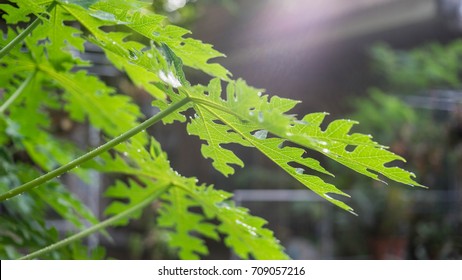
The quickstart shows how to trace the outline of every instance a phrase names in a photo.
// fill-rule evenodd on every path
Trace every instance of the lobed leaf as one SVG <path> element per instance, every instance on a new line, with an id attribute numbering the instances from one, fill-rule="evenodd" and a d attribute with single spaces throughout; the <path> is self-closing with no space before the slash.
<path id="1" fill-rule="evenodd" d="M 112 202 L 105 210 L 105 215 L 115 215 L 122 212 L 147 199 L 154 200 L 171 185 L 161 181 L 156 181 L 142 180 L 143 187 L 140 183 L 130 180 L 128 184 L 126 184 L 121 181 L 117 181 L 113 186 L 109 187 L 105 194 L 107 197 L 119 199 L 128 199 L 128 203 L 124 203 L 117 201 Z M 129 218 L 125 218 L 117 221 L 113 225 L 125 225 L 129 223 Z M 133 214 L 131 218 L 138 219 L 141 214 L 141 210 Z"/>
<path id="2" fill-rule="evenodd" d="M 220 233 L 225 235 L 225 243 L 237 253 L 241 258 L 276 259 L 287 258 L 281 246 L 270 230 L 263 227 L 267 223 L 262 219 L 251 216 L 246 209 L 235 206 L 227 199 L 231 198 L 231 194 L 215 189 L 211 186 L 198 185 L 196 178 L 185 178 L 171 169 L 165 153 L 161 151 L 160 145 L 152 138 L 149 150 L 136 143 L 121 145 L 118 149 L 123 156 L 106 154 L 96 162 L 93 162 L 90 166 L 104 172 L 116 172 L 138 177 L 143 186 L 130 180 L 130 187 L 120 181 L 114 186 L 109 189 L 106 195 L 119 199 L 128 199 L 129 203 L 113 202 L 106 211 L 107 214 L 115 215 L 140 201 L 151 193 L 154 185 L 169 187 L 161 197 L 161 204 L 157 221 L 160 226 L 170 230 L 169 243 L 173 248 L 178 248 L 180 257 L 184 259 L 196 259 L 209 252 L 203 240 L 204 237 L 218 239 Z M 194 211 L 194 209 L 201 208 L 202 212 Z M 218 225 L 213 221 L 218 220 Z"/>
<path id="3" fill-rule="evenodd" d="M 219 64 L 207 62 L 211 59 L 223 56 L 224 55 L 213 49 L 211 45 L 202 43 L 201 41 L 190 38 L 182 37 L 190 32 L 188 30 L 172 25 L 165 25 L 166 17 L 149 12 L 149 6 L 138 3 L 127 3 L 122 1 L 110 0 L 105 1 L 100 1 L 91 8 L 101 11 L 113 16 L 112 20 L 106 22 L 111 23 L 123 22 L 133 31 L 138 33 L 155 42 L 165 44 L 181 59 L 186 66 L 201 70 L 211 75 L 227 80 L 229 72 Z"/>
<path id="4" fill-rule="evenodd" d="M 18 6 L 16 7 L 10 4 L 0 4 L 0 9 L 5 12 L 4 18 L 8 24 L 16 24 L 20 22 L 28 22 L 31 20 L 30 15 L 34 14 L 37 16 L 39 16 L 46 11 L 46 6 L 52 3 L 52 0 L 9 0 L 14 3 Z"/>
<path id="5" fill-rule="evenodd" d="M 262 95 L 259 90 L 249 87 L 243 81 L 229 82 L 226 93 L 226 99 L 221 98 L 221 86 L 219 80 L 213 80 L 207 88 L 193 87 L 187 93 L 195 102 L 196 115 L 188 125 L 188 132 L 199 137 L 207 143 L 201 149 L 204 157 L 212 159 L 214 167 L 225 175 L 233 174 L 234 170 L 231 165 L 243 166 L 242 161 L 230 150 L 221 145 L 231 143 L 237 143 L 242 145 L 255 147 L 293 177 L 316 193 L 339 207 L 352 212 L 352 208 L 329 195 L 334 194 L 345 196 L 349 196 L 331 184 L 326 182 L 316 175 L 307 174 L 304 167 L 328 175 L 332 175 L 320 165 L 318 161 L 304 156 L 306 149 L 311 149 L 319 152 L 344 165 L 358 172 L 379 181 L 378 173 L 389 179 L 414 186 L 421 186 L 413 180 L 414 174 L 399 168 L 387 165 L 403 158 L 394 154 L 372 140 L 370 136 L 357 133 L 350 134 L 351 128 L 355 122 L 348 120 L 338 120 L 331 123 L 325 131 L 321 131 L 321 124 L 326 114 L 321 113 L 310 114 L 299 120 L 287 113 L 296 103 L 292 100 L 277 98 L 268 99 L 266 95 Z M 299 145 L 304 148 L 284 147 L 284 141 L 289 141 Z"/>

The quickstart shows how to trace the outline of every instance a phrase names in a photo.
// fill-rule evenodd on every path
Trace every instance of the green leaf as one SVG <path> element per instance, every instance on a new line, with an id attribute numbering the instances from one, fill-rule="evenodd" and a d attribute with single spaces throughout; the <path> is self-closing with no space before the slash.
<path id="1" fill-rule="evenodd" d="M 16 38 L 21 43 L 4 49 L 0 79 L 7 99 L 28 74 L 38 72 L 32 82 L 0 121 L 2 149 L 0 155 L 0 188 L 2 192 L 38 176 L 37 167 L 47 171 L 73 158 L 82 152 L 71 144 L 51 135 L 52 128 L 49 110 L 65 110 L 74 121 L 89 123 L 111 137 L 117 136 L 138 124 L 142 114 L 130 97 L 121 95 L 81 67 L 92 65 L 78 58 L 74 51 L 83 52 L 85 42 L 93 43 L 100 47 L 115 67 L 125 72 L 135 85 L 147 91 L 156 99 L 153 104 L 162 110 L 179 99 L 191 101 L 187 106 L 163 119 L 164 123 L 189 121 L 186 128 L 190 134 L 198 136 L 204 143 L 201 148 L 204 157 L 211 159 L 214 167 L 225 176 L 233 174 L 236 167 L 245 165 L 230 147 L 234 144 L 257 149 L 295 179 L 337 206 L 352 212 L 349 206 L 331 195 L 349 196 L 324 180 L 332 174 L 305 153 L 310 150 L 320 153 L 360 173 L 377 180 L 388 179 L 415 186 L 421 186 L 413 180 L 414 174 L 392 165 L 403 159 L 372 140 L 370 136 L 351 132 L 355 121 L 339 120 L 331 122 L 323 129 L 326 113 L 309 114 L 300 119 L 289 113 L 299 101 L 264 95 L 261 90 L 250 87 L 243 80 L 231 81 L 227 69 L 210 61 L 223 55 L 209 45 L 188 37 L 188 30 L 166 23 L 166 17 L 153 13 L 149 3 L 142 1 L 91 0 L 49 1 L 14 0 L 9 4 L 0 4 L 8 25 L 28 22 L 34 17 L 40 18 L 21 37 L 10 27 L 4 36 L 2 46 Z M 197 183 L 197 179 L 183 177 L 173 170 L 165 154 L 154 139 L 148 140 L 146 133 L 140 133 L 125 143 L 73 172 L 85 178 L 87 167 L 105 172 L 126 174 L 129 178 L 117 181 L 105 194 L 114 200 L 104 212 L 108 215 L 118 215 L 136 210 L 157 199 L 159 208 L 158 225 L 169 230 L 169 244 L 178 249 L 180 258 L 197 259 L 208 253 L 204 238 L 218 239 L 223 236 L 226 244 L 241 258 L 274 259 L 288 258 L 273 233 L 264 227 L 267 221 L 250 215 L 247 209 L 235 206 L 230 200 L 231 194 Z M 46 206 L 51 206 L 56 212 L 79 228 L 83 228 L 85 219 L 93 223 L 98 222 L 84 205 L 55 181 L 5 203 L 9 217 L 1 218 L 0 240 L 15 246 L 0 246 L 0 255 L 17 256 L 22 245 L 33 249 L 57 240 L 58 234 L 44 226 Z M 208 86 L 192 85 L 186 79 L 182 66 L 197 69 L 215 77 Z M 80 244 L 62 251 L 53 252 L 50 258 L 86 258 L 85 251 Z M 430 64 L 425 66 L 425 74 L 440 80 L 444 78 L 443 68 Z M 12 164 L 12 159 L 25 153 L 36 166 L 28 164 Z M 141 210 L 122 220 L 118 224 L 127 224 L 130 218 L 139 218 Z M 446 60 L 449 67 L 456 67 L 455 55 Z M 98 230 L 112 222 L 111 218 L 93 229 Z M 187 118 L 184 111 L 194 109 L 194 116 Z M 448 83 L 457 84 L 457 77 L 449 77 Z M 18 220 L 18 233 L 14 231 L 14 220 Z M 227 86 L 224 93 L 221 84 L 226 82 Z M 415 54 L 418 61 L 422 54 Z M 442 51 L 436 46 L 433 51 Z"/>
<path id="2" fill-rule="evenodd" d="M 236 207 L 233 202 L 229 201 L 232 194 L 220 190 L 216 190 L 211 186 L 196 186 L 190 194 L 193 198 L 199 202 L 208 218 L 216 218 L 219 222 L 218 231 L 225 235 L 225 243 L 228 247 L 233 248 L 234 252 L 241 258 L 246 259 L 250 258 L 261 259 L 286 259 L 289 257 L 283 252 L 283 248 L 274 236 L 272 231 L 263 227 L 268 223 L 264 219 L 250 215 L 248 209 L 241 207 Z"/>
<path id="3" fill-rule="evenodd" d="M 159 225 L 170 230 L 169 242 L 171 246 L 179 249 L 179 256 L 184 259 L 196 259 L 208 253 L 208 249 L 204 244 L 203 237 L 215 239 L 219 238 L 218 232 L 224 234 L 226 245 L 233 249 L 241 258 L 278 259 L 287 258 L 281 246 L 271 231 L 263 227 L 267 223 L 262 219 L 251 216 L 247 209 L 236 207 L 228 200 L 232 195 L 223 191 L 215 190 L 212 186 L 198 185 L 196 178 L 185 178 L 172 170 L 164 152 L 160 151 L 160 145 L 153 138 L 148 152 L 141 144 L 133 143 L 118 146 L 118 150 L 121 154 L 114 157 L 106 153 L 98 161 L 86 165 L 104 172 L 115 172 L 139 177 L 141 184 L 130 181 L 130 187 L 120 181 L 114 186 L 109 189 L 106 195 L 118 199 L 128 199 L 129 203 L 113 202 L 105 212 L 114 215 L 134 205 L 152 192 L 156 185 L 168 191 L 161 197 L 162 202 L 158 219 Z M 192 209 L 201 208 L 203 212 L 197 212 Z M 218 226 L 212 221 L 219 220 Z"/>
<path id="4" fill-rule="evenodd" d="M 160 44 L 164 44 L 170 48 L 183 62 L 187 66 L 201 70 L 211 75 L 227 80 L 229 72 L 219 64 L 207 62 L 211 59 L 223 56 L 220 52 L 214 50 L 212 46 L 191 38 L 183 38 L 190 31 L 173 25 L 164 25 L 166 18 L 163 16 L 155 14 L 149 11 L 149 6 L 145 4 L 135 4 L 132 2 L 128 3 L 123 1 L 108 0 L 106 1 L 101 1 L 94 5 L 92 9 L 103 11 L 114 16 L 117 21 L 127 23 L 126 26 L 149 39 Z"/>
<path id="5" fill-rule="evenodd" d="M 64 97 L 68 102 L 65 108 L 70 111 L 70 115 L 75 121 L 83 122 L 87 116 L 94 127 L 101 129 L 109 135 L 116 136 L 137 125 L 137 118 L 141 115 L 137 106 L 130 102 L 130 99 L 126 96 L 115 94 L 113 89 L 108 87 L 95 77 L 82 70 L 75 73 L 63 72 L 57 72 L 53 68 L 42 65 L 41 69 L 63 87 L 67 93 Z"/>
<path id="6" fill-rule="evenodd" d="M 107 207 L 105 211 L 105 215 L 115 215 L 120 213 L 128 209 L 150 197 L 152 197 L 152 200 L 156 199 L 160 194 L 171 186 L 167 183 L 159 181 L 155 182 L 147 180 L 143 180 L 142 182 L 144 186 L 142 186 L 138 183 L 134 181 L 129 181 L 128 185 L 118 180 L 115 185 L 111 186 L 106 192 L 105 194 L 107 197 L 119 199 L 127 199 L 130 201 L 128 203 L 124 203 L 117 201 L 113 202 Z M 128 224 L 129 220 L 127 217 L 126 219 L 121 219 L 113 225 L 124 225 Z M 138 211 L 131 217 L 136 219 L 140 217 L 142 211 Z"/>
<path id="7" fill-rule="evenodd" d="M 72 65 L 75 58 L 68 52 L 73 49 L 83 52 L 85 40 L 82 37 L 82 31 L 70 26 L 66 25 L 64 21 L 69 21 L 73 20 L 73 17 L 66 13 L 61 5 L 57 5 L 50 14 L 50 19 L 46 21 L 38 28 L 34 32 L 35 36 L 40 36 L 47 39 L 45 41 L 48 54 L 48 58 L 57 69 L 62 69 L 66 67 L 65 63 Z M 37 33 L 41 33 L 41 35 L 37 35 Z"/>
<path id="8" fill-rule="evenodd" d="M 356 133 L 350 135 L 350 130 L 356 122 L 349 120 L 337 120 L 330 123 L 325 131 L 321 130 L 320 126 L 324 119 L 325 114 L 311 114 L 305 116 L 302 120 L 308 124 L 298 124 L 293 127 L 291 131 L 295 136 L 291 138 L 295 143 L 300 144 L 313 149 L 358 172 L 374 179 L 380 181 L 378 174 L 380 174 L 391 180 L 410 185 L 411 186 L 422 186 L 413 180 L 414 174 L 400 168 L 387 166 L 390 163 L 397 161 L 406 161 L 401 157 L 387 150 L 386 147 L 379 145 L 372 141 L 370 136 Z M 353 147 L 348 150 L 348 146 Z"/>
<path id="9" fill-rule="evenodd" d="M 20 22 L 29 22 L 31 14 L 39 15 L 46 11 L 46 6 L 52 3 L 52 0 L 9 0 L 17 5 L 17 8 L 10 4 L 0 4 L 0 9 L 6 12 L 6 14 L 2 16 L 8 24 L 16 24 Z"/>
<path id="10" fill-rule="evenodd" d="M 204 255 L 208 255 L 208 250 L 203 239 L 199 238 L 200 235 L 215 239 L 220 238 L 215 230 L 215 225 L 206 221 L 203 215 L 190 211 L 194 207 L 201 206 L 196 201 L 188 197 L 188 193 L 180 189 L 174 188 L 160 198 L 165 201 L 159 211 L 159 217 L 157 220 L 158 225 L 164 228 L 168 228 L 172 231 L 169 235 L 169 245 L 175 248 L 179 248 L 179 257 L 182 259 L 200 259 L 199 254 Z"/>
<path id="11" fill-rule="evenodd" d="M 86 229 L 85 220 L 92 224 L 97 224 L 99 221 L 89 209 L 73 194 L 66 190 L 62 185 L 58 186 L 50 184 L 46 186 L 48 187 L 37 188 L 33 190 L 34 194 L 41 200 L 46 203 L 62 217 L 62 218 L 71 223 L 79 229 Z M 50 195 L 51 192 L 54 195 Z"/>
<path id="12" fill-rule="evenodd" d="M 225 175 L 233 174 L 234 170 L 231 165 L 242 166 L 242 161 L 230 150 L 224 147 L 223 144 L 236 143 L 243 145 L 255 147 L 293 177 L 316 193 L 339 207 L 352 212 L 352 208 L 329 194 L 335 194 L 345 196 L 349 196 L 331 184 L 326 182 L 318 176 L 306 173 L 305 168 L 317 171 L 328 175 L 332 175 L 320 165 L 318 161 L 308 157 L 304 157 L 305 149 L 311 149 L 321 153 L 342 164 L 360 173 L 375 179 L 379 180 L 378 173 L 389 179 L 414 186 L 421 186 L 413 179 L 413 174 L 397 167 L 387 165 L 402 158 L 392 153 L 382 146 L 372 141 L 370 136 L 357 133 L 350 134 L 350 130 L 355 122 L 348 120 L 338 120 L 331 123 L 324 132 L 320 127 L 325 117 L 324 113 L 307 114 L 302 120 L 297 120 L 294 116 L 286 113 L 297 103 L 292 100 L 277 98 L 268 99 L 266 95 L 262 95 L 259 90 L 247 86 L 243 81 L 231 82 L 228 86 L 226 93 L 227 99 L 221 99 L 221 87 L 218 80 L 213 80 L 207 88 L 195 87 L 187 91 L 187 95 L 196 102 L 194 108 L 197 114 L 188 125 L 188 132 L 199 137 L 208 143 L 201 148 L 204 157 L 212 159 L 214 167 Z M 284 143 L 290 141 L 305 148 L 285 147 Z M 349 151 L 349 146 L 353 147 L 353 151 Z"/>
<path id="13" fill-rule="evenodd" d="M 85 220 L 96 225 L 98 221 L 82 202 L 77 199 L 61 185 L 55 182 L 51 182 L 40 188 L 36 189 L 19 197 L 16 197 L 2 203 L 2 215 L 0 218 L 0 257 L 3 259 L 12 259 L 20 257 L 20 251 L 34 251 L 59 240 L 58 232 L 53 228 L 47 226 L 45 214 L 49 212 L 49 205 L 61 217 L 74 224 L 77 228 L 81 229 L 85 228 Z M 38 176 L 38 172 L 31 166 L 21 163 L 13 163 L 11 154 L 11 149 L 7 151 L 1 148 L 0 159 L 0 191 L 5 192 L 10 188 L 30 179 Z M 69 259 L 69 255 L 67 251 L 55 252 L 46 258 L 59 259 Z M 77 246 L 87 246 L 75 244 Z"/>

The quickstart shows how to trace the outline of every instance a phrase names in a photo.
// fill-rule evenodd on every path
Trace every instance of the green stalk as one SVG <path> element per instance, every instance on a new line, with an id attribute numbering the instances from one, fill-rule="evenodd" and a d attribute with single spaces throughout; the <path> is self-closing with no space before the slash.
<path id="1" fill-rule="evenodd" d="M 2 58 L 10 52 L 12 48 L 13 48 L 18 44 L 22 42 L 41 22 L 41 18 L 37 17 L 29 26 L 11 41 L 2 49 L 0 51 L 0 59 Z M 46 11 L 47 11 L 47 13 L 51 12 L 54 7 L 56 6 L 56 2 L 54 0 L 48 7 Z"/>
<path id="2" fill-rule="evenodd" d="M 35 71 L 29 75 L 24 81 L 8 99 L 5 103 L 0 106 L 0 114 L 3 114 L 6 109 L 23 93 L 24 89 L 28 86 L 35 75 L 36 73 L 36 71 Z"/>
<path id="3" fill-rule="evenodd" d="M 59 248 L 70 244 L 94 233 L 100 231 L 118 221 L 125 218 L 129 217 L 136 212 L 147 206 L 155 199 L 169 188 L 172 187 L 169 185 L 158 190 L 139 203 L 132 207 L 104 221 L 82 231 L 58 242 L 27 255 L 20 258 L 20 260 L 26 260 L 35 258 L 41 255 L 46 254 L 55 250 Z"/>
<path id="4" fill-rule="evenodd" d="M 209 101 L 205 99 L 199 98 L 191 97 L 191 101 L 192 101 L 196 104 L 200 104 L 217 109 L 221 111 L 232 115 L 238 118 L 238 119 L 242 119 L 242 117 L 231 110 L 223 106 L 220 106 L 220 105 Z"/>
<path id="5" fill-rule="evenodd" d="M 0 202 L 13 197 L 30 190 L 56 177 L 57 177 L 83 163 L 90 160 L 108 150 L 132 137 L 142 131 L 179 109 L 191 100 L 187 97 L 177 102 L 172 104 L 164 110 L 135 127 L 84 155 L 52 171 L 9 191 L 0 195 Z"/>

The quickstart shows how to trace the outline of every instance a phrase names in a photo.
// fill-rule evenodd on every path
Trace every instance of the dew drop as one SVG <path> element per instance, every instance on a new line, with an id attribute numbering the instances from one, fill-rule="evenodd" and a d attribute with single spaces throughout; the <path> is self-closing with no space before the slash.
<path id="1" fill-rule="evenodd" d="M 262 96 L 262 92 L 258 92 L 257 94 L 260 98 Z"/>
<path id="2" fill-rule="evenodd" d="M 294 135 L 293 134 L 289 132 L 288 133 L 287 131 L 286 136 L 290 137 Z"/>
<path id="3" fill-rule="evenodd" d="M 254 116 L 254 112 L 253 111 L 249 111 L 249 115 L 252 116 Z"/>
<path id="4" fill-rule="evenodd" d="M 129 59 L 132 60 L 137 60 L 138 58 L 137 54 L 133 51 L 129 51 Z"/>
<path id="5" fill-rule="evenodd" d="M 141 149 L 137 149 L 137 152 L 140 153 L 141 151 Z"/>
<path id="6" fill-rule="evenodd" d="M 179 87 L 181 86 L 181 82 L 176 78 L 174 74 L 170 71 L 167 73 L 166 73 L 163 71 L 159 71 L 158 74 L 159 78 L 164 82 L 170 85 L 175 88 Z"/>
<path id="7" fill-rule="evenodd" d="M 259 112 L 258 116 L 258 120 L 259 122 L 263 122 L 264 121 L 264 117 L 262 112 Z"/>
<path id="8" fill-rule="evenodd" d="M 249 225 L 239 220 L 235 220 L 236 223 L 247 229 L 248 233 L 249 233 L 254 236 L 258 236 L 258 234 L 256 232 L 256 228 Z"/>
<path id="9" fill-rule="evenodd" d="M 123 152 L 124 157 L 125 156 L 128 156 L 128 153 L 127 152 Z"/>
<path id="10" fill-rule="evenodd" d="M 258 131 L 257 131 L 252 135 L 256 138 L 260 140 L 263 140 L 267 138 L 268 131 L 266 130 L 260 130 Z"/>
<path id="11" fill-rule="evenodd" d="M 153 55 L 151 53 L 147 53 L 147 57 L 149 58 L 153 58 Z"/>
<path id="12" fill-rule="evenodd" d="M 327 149 L 323 149 L 322 152 L 325 153 L 329 153 L 331 152 Z"/>
<path id="13" fill-rule="evenodd" d="M 285 141 L 282 141 L 278 146 L 279 149 L 282 149 L 284 145 Z"/>
<path id="14" fill-rule="evenodd" d="M 327 142 L 323 141 L 318 141 L 318 144 L 325 146 L 327 145 Z"/>
<path id="15" fill-rule="evenodd" d="M 304 169 L 302 168 L 295 168 L 295 172 L 298 174 L 303 174 L 304 173 Z"/>

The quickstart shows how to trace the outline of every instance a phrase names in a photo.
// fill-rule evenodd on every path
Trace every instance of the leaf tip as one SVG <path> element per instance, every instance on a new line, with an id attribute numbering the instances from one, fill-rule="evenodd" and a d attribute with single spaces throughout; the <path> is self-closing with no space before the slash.
<path id="1" fill-rule="evenodd" d="M 351 207 L 348 211 L 348 212 L 357 217 L 360 216 L 355 212 L 354 211 Z"/>

